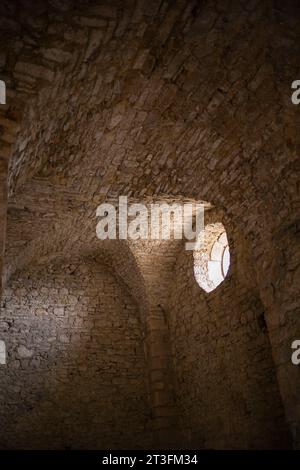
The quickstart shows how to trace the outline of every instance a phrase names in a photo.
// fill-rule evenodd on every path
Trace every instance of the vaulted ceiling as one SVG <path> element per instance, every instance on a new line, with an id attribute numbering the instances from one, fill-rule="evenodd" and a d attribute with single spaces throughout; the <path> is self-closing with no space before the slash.
<path id="1" fill-rule="evenodd" d="M 7 218 L 5 263 L 8 271 L 31 250 L 43 252 L 45 244 L 56 246 L 55 239 L 67 231 L 70 239 L 79 240 L 85 232 L 84 227 L 91 227 L 95 238 L 95 211 L 99 202 L 126 195 L 143 201 L 150 197 L 204 200 L 218 208 L 251 240 L 271 239 L 273 233 L 294 223 L 299 212 L 298 170 L 299 141 L 298 110 L 290 103 L 291 83 L 299 73 L 300 27 L 297 2 L 215 1 L 92 1 L 53 0 L 34 2 L 24 0 L 20 2 L 1 1 L 1 33 L 0 72 L 7 85 L 7 104 L 0 109 L 2 178 L 3 188 L 1 206 L 4 220 L 7 203 Z M 10 196 L 6 202 L 6 179 Z M 56 243 L 65 244 L 65 235 Z"/>

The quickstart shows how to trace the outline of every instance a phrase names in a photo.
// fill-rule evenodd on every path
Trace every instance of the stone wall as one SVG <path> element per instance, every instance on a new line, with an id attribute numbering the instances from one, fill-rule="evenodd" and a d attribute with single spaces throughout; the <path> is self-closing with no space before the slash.
<path id="1" fill-rule="evenodd" d="M 176 285 L 183 298 L 174 292 L 169 315 L 174 348 L 176 336 L 185 343 L 189 357 L 196 361 L 201 355 L 198 342 L 175 332 L 176 322 L 189 326 L 200 317 L 198 331 L 205 327 L 204 314 L 209 307 L 215 319 L 224 319 L 218 325 L 216 338 L 225 338 L 233 317 L 237 321 L 239 333 L 230 330 L 230 343 L 237 345 L 225 361 L 232 368 L 233 357 L 240 360 L 241 371 L 254 363 L 251 347 L 267 351 L 267 337 L 254 328 L 264 309 L 274 364 L 263 355 L 250 379 L 236 367 L 233 371 L 231 388 L 222 389 L 221 424 L 225 426 L 226 396 L 233 430 L 220 429 L 214 412 L 207 408 L 207 422 L 199 415 L 194 429 L 207 429 L 206 445 L 256 445 L 250 434 L 257 430 L 258 445 L 266 445 L 259 424 L 245 430 L 246 423 L 251 423 L 248 412 L 233 413 L 235 383 L 242 376 L 245 383 L 242 395 L 248 400 L 260 390 L 268 389 L 265 377 L 274 382 L 273 372 L 262 373 L 265 367 L 276 372 L 287 420 L 294 434 L 294 446 L 300 446 L 300 369 L 290 363 L 291 341 L 300 336 L 299 309 L 299 108 L 291 103 L 291 82 L 299 78 L 300 6 L 298 1 L 254 0 L 225 2 L 221 0 L 196 1 L 100 0 L 21 0 L 17 2 L 3 0 L 0 4 L 0 72 L 7 85 L 7 103 L 0 111 L 0 272 L 5 247 L 5 277 L 21 266 L 28 254 L 44 251 L 45 240 L 52 249 L 51 257 L 64 242 L 64 231 L 72 234 L 71 245 L 78 249 L 78 240 L 82 239 L 82 251 L 90 246 L 83 228 L 94 218 L 97 205 L 104 200 L 127 194 L 140 200 L 146 196 L 179 197 L 208 201 L 225 212 L 231 222 L 239 226 L 244 242 L 235 247 L 237 272 L 233 270 L 228 297 L 225 285 L 209 296 L 203 294 L 193 280 L 191 264 L 177 277 Z M 141 299 L 146 291 L 150 301 L 148 320 L 160 320 L 168 310 L 165 305 L 169 293 L 161 283 L 161 269 L 152 269 L 151 246 L 147 248 L 134 277 L 136 298 Z M 254 414 L 275 429 L 275 420 L 265 408 L 267 400 L 258 400 Z M 180 379 L 188 364 L 178 363 L 179 353 L 174 350 L 176 370 Z M 203 370 L 201 366 L 197 373 L 209 380 L 212 369 L 214 378 L 222 367 Z M 157 354 L 157 333 L 150 335 L 151 354 Z M 169 264 L 164 282 L 170 289 L 173 271 Z M 251 273 L 243 260 L 248 247 L 251 253 Z M 128 263 L 120 268 L 130 280 L 133 266 Z M 169 364 L 169 352 L 161 353 L 160 362 Z M 186 313 L 186 320 L 179 317 L 178 304 Z M 161 335 L 165 341 L 166 325 L 163 317 Z M 208 393 L 205 387 L 196 399 L 198 409 L 200 397 Z M 219 343 L 218 363 L 222 364 L 222 347 Z M 143 277 L 148 284 L 147 288 L 138 286 Z M 155 258 L 163 264 L 163 253 Z M 174 426 L 171 419 L 165 434 Z M 273 399 L 274 410 L 281 410 Z M 213 428 L 217 434 L 210 438 Z"/>
<path id="2" fill-rule="evenodd" d="M 179 411 L 181 428 L 189 446 L 193 448 L 273 448 L 290 447 L 290 437 L 284 417 L 284 411 L 276 377 L 263 306 L 256 289 L 251 285 L 252 269 L 251 259 L 246 254 L 246 246 L 230 226 L 229 233 L 231 244 L 231 265 L 228 276 L 214 291 L 207 293 L 197 285 L 193 270 L 193 252 L 183 250 L 177 261 L 169 308 L 169 323 L 176 380 L 176 400 Z M 237 256 L 235 249 L 241 255 Z"/>
<path id="3" fill-rule="evenodd" d="M 124 287 L 118 283 L 108 267 L 89 260 L 81 261 L 77 259 L 54 262 L 46 266 L 34 266 L 20 273 L 16 273 L 4 293 L 0 324 L 2 339 L 6 341 L 8 355 L 7 366 L 0 366 L 1 393 L 0 398 L 0 448 L 137 448 L 150 446 L 149 412 L 146 388 L 143 335 L 138 309 Z"/>

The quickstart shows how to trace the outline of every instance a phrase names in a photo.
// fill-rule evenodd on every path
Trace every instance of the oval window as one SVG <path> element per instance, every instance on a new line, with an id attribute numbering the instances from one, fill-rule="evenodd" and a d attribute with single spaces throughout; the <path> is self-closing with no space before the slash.
<path id="1" fill-rule="evenodd" d="M 204 230 L 200 232 L 198 239 L 197 245 L 193 253 L 194 263 L 194 272 L 195 278 L 200 287 L 204 289 L 206 292 L 210 292 L 223 282 L 228 272 L 230 264 L 230 254 L 227 236 L 224 226 L 220 223 L 214 223 L 206 226 Z"/>

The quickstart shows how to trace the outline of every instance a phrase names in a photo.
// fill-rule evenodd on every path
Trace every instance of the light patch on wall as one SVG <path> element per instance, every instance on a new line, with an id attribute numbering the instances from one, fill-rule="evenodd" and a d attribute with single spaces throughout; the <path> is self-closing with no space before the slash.
<path id="1" fill-rule="evenodd" d="M 4 341 L 0 340 L 0 363 L 1 365 L 5 365 L 6 363 L 6 346 Z"/>
<path id="2" fill-rule="evenodd" d="M 4 81 L 2 80 L 0 80 L 0 104 L 6 104 L 6 86 Z"/>

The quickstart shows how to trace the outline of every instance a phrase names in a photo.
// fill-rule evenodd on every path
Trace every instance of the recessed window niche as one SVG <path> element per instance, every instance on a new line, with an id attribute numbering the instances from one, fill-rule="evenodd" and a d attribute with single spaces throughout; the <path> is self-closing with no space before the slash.
<path id="1" fill-rule="evenodd" d="M 214 223 L 205 226 L 204 230 L 200 232 L 198 239 L 197 245 L 193 253 L 194 265 L 194 272 L 195 278 L 200 287 L 207 292 L 211 292 L 219 285 L 223 282 L 228 272 L 230 261 L 230 254 L 226 231 L 222 223 Z"/>
<path id="2" fill-rule="evenodd" d="M 6 363 L 6 346 L 4 341 L 2 340 L 0 340 L 0 365 L 5 365 Z"/>

